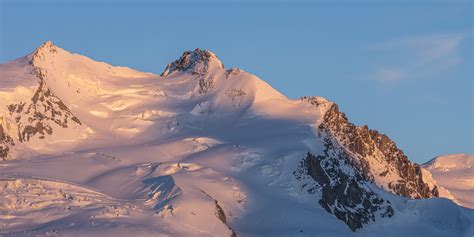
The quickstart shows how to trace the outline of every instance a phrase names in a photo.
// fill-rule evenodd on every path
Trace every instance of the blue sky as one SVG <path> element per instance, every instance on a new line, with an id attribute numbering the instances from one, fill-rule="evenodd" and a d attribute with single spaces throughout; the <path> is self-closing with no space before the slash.
<path id="1" fill-rule="evenodd" d="M 365 124 L 390 136 L 413 161 L 422 162 L 441 154 L 458 153 L 474 153 L 473 128 L 473 8 L 471 0 L 360 1 L 356 4 L 350 1 L 215 1 L 104 1 L 12 1 L 0 0 L 0 62 L 5 62 L 29 53 L 46 40 L 51 40 L 60 47 L 115 65 L 122 65 L 149 72 L 161 73 L 167 63 L 177 58 L 185 49 L 204 48 L 214 51 L 227 67 L 236 66 L 255 74 L 289 97 L 295 98 L 306 95 L 320 95 L 336 102 L 354 123 L 361 125 Z"/>

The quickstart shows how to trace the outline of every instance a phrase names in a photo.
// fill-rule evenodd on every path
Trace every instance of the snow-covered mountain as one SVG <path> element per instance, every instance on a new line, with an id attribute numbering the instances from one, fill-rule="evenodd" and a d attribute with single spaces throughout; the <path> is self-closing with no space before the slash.
<path id="1" fill-rule="evenodd" d="M 474 155 L 464 154 L 455 154 L 451 155 L 440 156 L 433 159 L 422 165 L 422 167 L 428 170 L 439 186 L 447 190 L 453 196 L 451 199 L 460 205 L 474 209 Z"/>
<path id="2" fill-rule="evenodd" d="M 467 203 L 446 181 L 439 179 L 430 166 L 426 166 L 432 173 L 409 160 L 390 138 L 365 126 L 354 126 L 339 109 L 337 104 L 321 97 L 287 98 L 258 77 L 236 68 L 226 69 L 216 55 L 207 50 L 186 51 L 180 58 L 168 65 L 160 76 L 102 63 L 67 51 L 47 42 L 31 54 L 0 66 L 0 233 L 6 236 L 31 236 L 51 234 L 61 236 L 300 236 L 401 236 L 412 235 L 441 236 L 469 236 L 474 234 L 474 211 L 457 205 L 451 201 L 440 197 L 450 198 L 460 205 Z"/>

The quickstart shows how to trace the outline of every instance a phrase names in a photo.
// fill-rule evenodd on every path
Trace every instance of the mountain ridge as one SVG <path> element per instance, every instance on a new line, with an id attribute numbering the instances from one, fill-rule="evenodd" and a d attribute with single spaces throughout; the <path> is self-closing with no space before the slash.
<path id="1" fill-rule="evenodd" d="M 11 82 L 0 80 L 0 95 L 8 100 L 0 101 L 0 153 L 6 166 L 0 168 L 6 175 L 13 171 L 28 177 L 45 177 L 76 183 L 115 197 L 125 197 L 143 212 L 154 211 L 165 219 L 156 220 L 170 228 L 175 228 L 168 217 L 189 224 L 192 219 L 184 213 L 196 213 L 195 208 L 219 228 L 215 235 L 233 235 L 252 227 L 252 222 L 245 222 L 242 216 L 250 215 L 249 219 L 261 217 L 251 211 L 261 197 L 273 198 L 255 190 L 269 188 L 280 199 L 290 200 L 288 205 L 302 205 L 315 211 L 313 215 L 331 216 L 342 221 L 350 231 L 360 231 L 390 220 L 399 220 L 411 214 L 406 204 L 412 199 L 431 198 L 446 194 L 438 191 L 437 183 L 419 165 L 412 163 L 389 137 L 365 126 L 354 126 L 339 109 L 337 104 L 321 97 L 303 97 L 293 100 L 286 97 L 259 78 L 237 68 L 226 69 L 214 53 L 207 50 L 186 51 L 181 57 L 167 66 L 162 76 L 140 72 L 124 67 L 114 67 L 62 49 L 47 41 L 31 54 L 29 64 L 7 64 L 0 66 L 0 75 L 22 76 L 19 72 L 30 70 L 27 80 L 36 80 L 37 84 L 23 83 L 21 79 L 17 88 L 10 88 Z M 60 164 L 89 167 L 87 182 L 74 174 L 53 173 L 49 174 L 27 168 L 21 161 L 26 159 L 41 167 L 50 168 Z M 127 185 L 123 192 L 141 189 L 135 196 L 111 189 L 116 181 Z M 134 211 L 124 203 L 116 203 L 120 215 L 135 216 Z M 194 228 L 211 231 L 205 223 L 198 222 Z M 93 168 L 95 158 L 108 165 Z M 461 221 L 459 231 L 464 232 L 470 226 Z M 239 212 L 235 218 L 222 218 Z M 278 219 L 270 219 L 268 223 L 279 223 Z M 424 221 L 415 218 L 415 224 Z M 310 222 L 304 227 L 312 229 Z M 189 203 L 200 203 L 196 207 Z M 152 209 L 148 203 L 155 203 Z M 144 205 L 140 200 L 148 200 Z M 24 187 L 25 192 L 32 191 Z M 429 216 L 437 220 L 438 216 Z"/>

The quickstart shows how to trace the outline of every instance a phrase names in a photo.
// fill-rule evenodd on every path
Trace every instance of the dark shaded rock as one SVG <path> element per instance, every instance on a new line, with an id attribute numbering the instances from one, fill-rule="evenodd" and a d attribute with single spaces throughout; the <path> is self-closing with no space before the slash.
<path id="1" fill-rule="evenodd" d="M 193 51 L 185 51 L 181 57 L 177 60 L 167 65 L 166 70 L 161 74 L 162 78 L 167 76 L 173 72 L 177 71 L 190 73 L 194 75 L 205 76 L 208 72 L 209 65 L 210 61 L 214 58 L 218 60 L 214 54 L 207 50 L 202 50 L 198 48 Z M 221 62 L 221 68 L 224 68 L 224 66 Z"/>
<path id="2" fill-rule="evenodd" d="M 305 175 L 310 176 L 316 183 L 314 187 L 307 190 L 312 190 L 316 189 L 320 191 L 321 195 L 319 203 L 326 211 L 333 214 L 339 219 L 346 223 L 350 229 L 354 231 L 361 228 L 370 221 L 375 221 L 376 217 L 392 217 L 394 213 L 389 201 L 386 201 L 372 190 L 372 184 L 364 179 L 360 172 L 350 164 L 345 154 L 330 149 L 330 144 L 323 155 L 315 155 L 308 153 L 305 159 L 303 159 L 299 167 L 294 173 L 297 179 L 302 180 Z M 330 138 L 326 139 L 325 143 L 331 143 Z"/>
<path id="3" fill-rule="evenodd" d="M 188 51 L 184 52 L 182 56 L 177 60 L 167 65 L 166 69 L 161 75 L 162 77 L 166 77 L 174 72 L 185 72 L 195 76 L 195 79 L 198 80 L 198 92 L 201 94 L 205 94 L 214 87 L 214 81 L 209 76 L 209 68 L 212 61 L 218 62 L 220 68 L 224 69 L 224 65 L 217 58 L 213 53 L 207 50 L 202 50 L 198 48 L 193 51 Z"/>
<path id="4" fill-rule="evenodd" d="M 214 200 L 214 202 L 216 210 L 215 214 L 218 219 L 225 225 L 228 227 L 231 232 L 232 232 L 231 237 L 237 237 L 236 232 L 229 226 L 227 222 L 227 218 L 223 209 L 219 204 L 217 200 L 203 190 L 200 190 L 201 192 L 209 198 L 213 200 Z"/>
<path id="5" fill-rule="evenodd" d="M 333 104 L 323 117 L 323 121 L 319 126 L 319 130 L 324 133 L 337 139 L 341 152 L 344 152 L 357 169 L 361 172 L 365 180 L 374 180 L 374 174 L 384 178 L 390 172 L 394 172 L 401 178 L 394 183 L 390 183 L 388 189 L 395 194 L 412 198 L 423 198 L 436 197 L 439 195 L 436 186 L 432 190 L 423 180 L 420 166 L 409 161 L 407 157 L 388 136 L 379 133 L 378 131 L 369 129 L 367 126 L 356 126 L 349 122 L 344 113 L 340 112 L 337 105 Z M 367 160 L 373 157 L 379 157 L 387 168 L 376 173 Z"/>
<path id="6" fill-rule="evenodd" d="M 436 186 L 431 189 L 428 184 L 423 181 L 422 171 L 419 165 L 412 163 L 390 138 L 365 126 L 356 126 L 349 122 L 345 114 L 340 111 L 337 105 L 319 97 L 302 97 L 301 100 L 306 102 L 313 106 L 322 106 L 326 111 L 318 127 L 318 136 L 324 148 L 324 154 L 316 155 L 308 153 L 294 173 L 295 177 L 300 180 L 302 190 L 311 194 L 321 194 L 319 204 L 327 211 L 346 223 L 353 231 L 363 227 L 363 225 L 379 217 L 384 218 L 394 216 L 394 211 L 389 201 L 385 200 L 372 189 L 377 185 L 395 194 L 412 198 L 426 198 L 438 196 L 438 191 Z M 376 182 L 388 182 L 388 187 L 384 187 Z"/>
<path id="7" fill-rule="evenodd" d="M 237 237 L 237 235 L 235 231 L 229 226 L 227 222 L 227 218 L 224 211 L 220 205 L 219 205 L 217 200 L 215 200 L 216 212 L 217 213 L 215 213 L 219 220 L 227 226 L 231 231 L 232 232 L 231 237 Z"/>

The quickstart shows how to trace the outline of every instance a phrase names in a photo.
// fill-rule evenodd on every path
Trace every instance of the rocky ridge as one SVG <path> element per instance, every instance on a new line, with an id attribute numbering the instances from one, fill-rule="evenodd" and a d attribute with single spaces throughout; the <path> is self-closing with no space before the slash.
<path id="1" fill-rule="evenodd" d="M 423 198 L 438 197 L 438 190 L 436 185 L 431 189 L 423 179 L 422 168 L 417 164 L 411 163 L 401 150 L 386 136 L 375 130 L 369 130 L 367 126 L 358 127 L 349 122 L 344 113 L 340 112 L 337 104 L 320 97 L 302 97 L 301 100 L 317 107 L 324 107 L 326 112 L 317 126 L 318 130 L 317 134 L 324 148 L 324 153 L 315 155 L 308 153 L 294 173 L 295 177 L 301 182 L 302 190 L 310 194 L 320 193 L 319 204 L 327 211 L 333 214 L 339 219 L 343 221 L 354 231 L 371 221 L 375 221 L 376 217 L 392 217 L 394 213 L 390 201 L 384 199 L 372 190 L 377 186 L 398 195 L 416 199 Z"/>
<path id="2" fill-rule="evenodd" d="M 334 143 L 334 147 L 344 152 L 355 166 L 363 175 L 365 180 L 370 181 L 395 194 L 412 198 L 427 198 L 439 196 L 436 186 L 431 189 L 428 184 L 424 182 L 421 168 L 418 164 L 412 163 L 404 153 L 396 145 L 389 137 L 365 126 L 356 126 L 349 122 L 344 113 L 340 112 L 337 105 L 333 104 L 323 117 L 323 121 L 318 127 L 320 131 L 333 137 L 338 141 Z M 395 178 L 389 181 L 388 177 Z M 387 186 L 382 185 L 387 182 Z"/>
<path id="3" fill-rule="evenodd" d="M 209 90 L 213 88 L 214 84 L 214 80 L 210 76 L 210 71 L 213 67 L 221 69 L 225 68 L 223 63 L 217 58 L 215 54 L 210 51 L 197 48 L 193 51 L 185 51 L 180 58 L 173 62 L 168 64 L 161 76 L 165 78 L 175 72 L 182 72 L 192 74 L 199 83 L 199 94 L 206 94 Z"/>
<path id="4" fill-rule="evenodd" d="M 6 130 L 0 124 L 0 141 L 2 145 L 0 148 L 1 158 L 6 159 L 13 146 L 15 145 L 15 140 L 21 143 L 24 143 L 35 137 L 39 139 L 44 139 L 54 133 L 55 127 L 66 129 L 72 125 L 81 126 L 81 122 L 71 111 L 60 98 L 56 96 L 52 89 L 46 84 L 46 74 L 44 69 L 37 65 L 37 62 L 53 56 L 57 51 L 56 47 L 52 42 L 48 41 L 33 52 L 29 57 L 29 63 L 32 68 L 30 73 L 37 79 L 38 86 L 31 95 L 30 99 L 18 101 L 7 106 L 11 124 L 8 123 L 10 129 Z"/>

